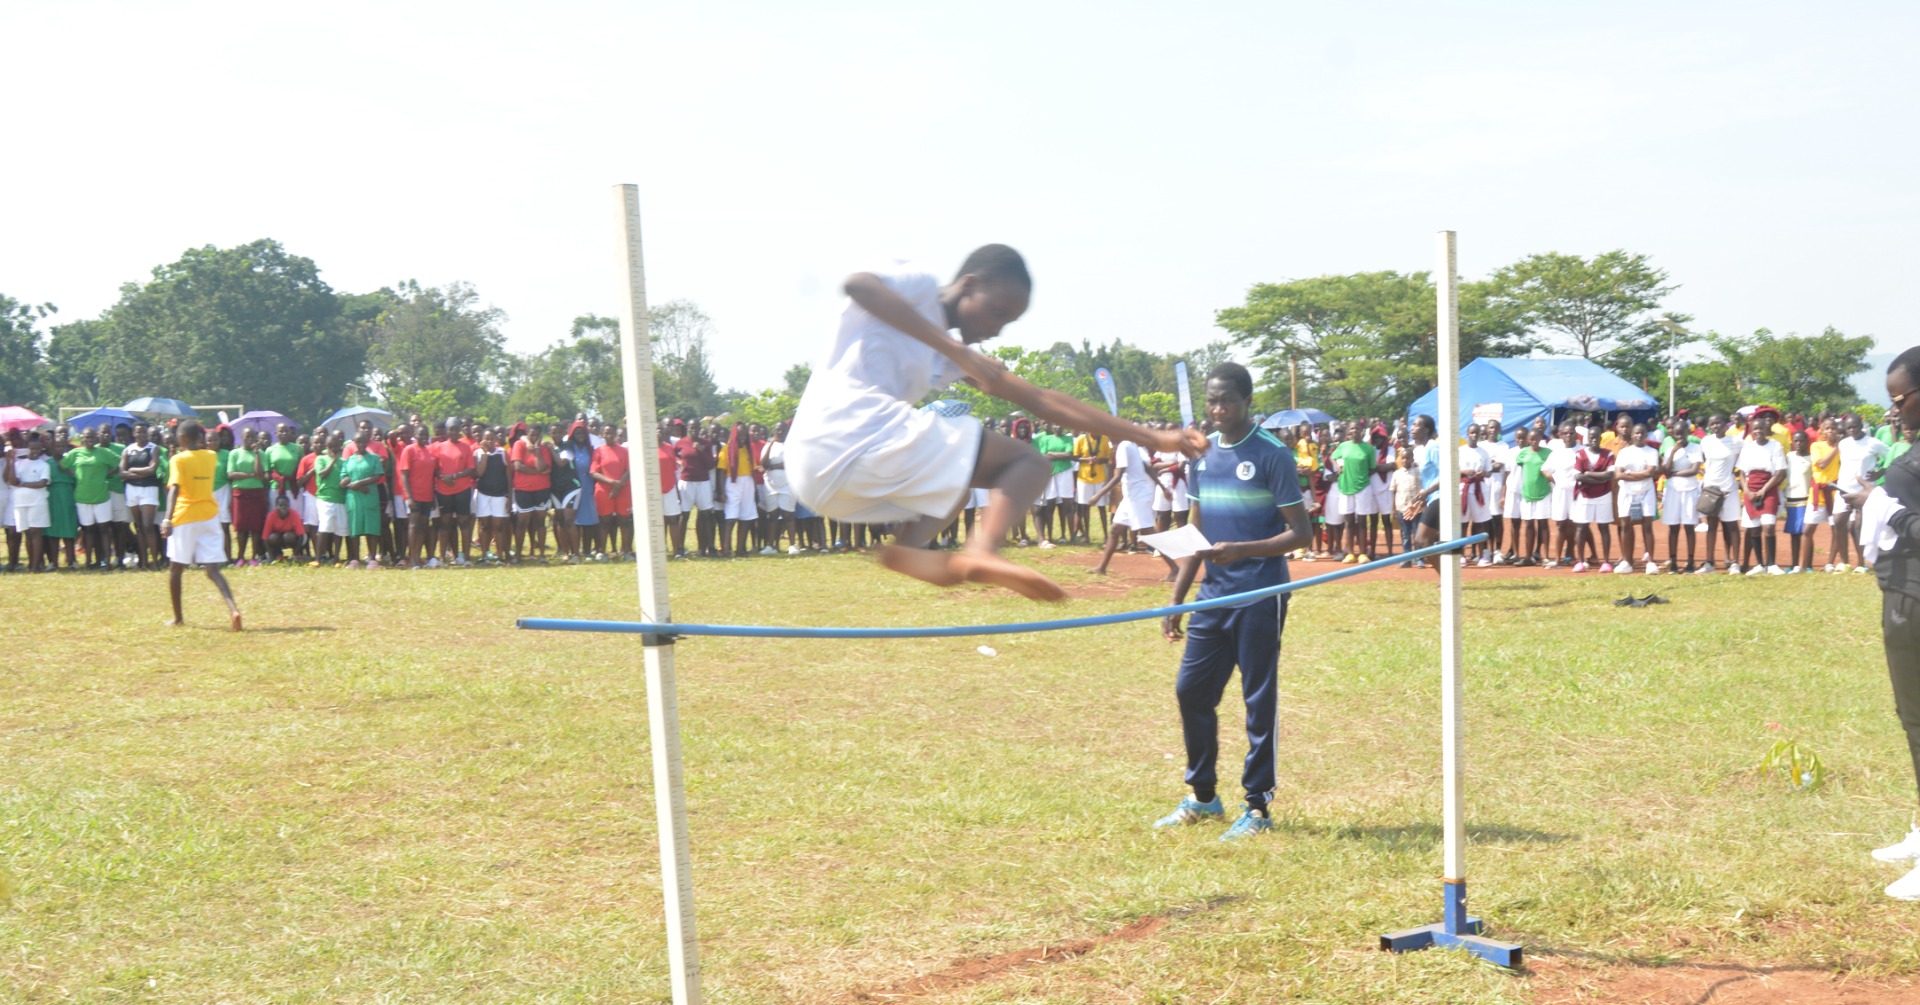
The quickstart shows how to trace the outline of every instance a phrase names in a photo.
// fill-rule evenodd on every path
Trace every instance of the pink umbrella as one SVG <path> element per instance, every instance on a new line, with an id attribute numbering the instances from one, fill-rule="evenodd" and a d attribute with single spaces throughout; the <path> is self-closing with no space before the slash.
<path id="1" fill-rule="evenodd" d="M 0 406 L 0 432 L 11 432 L 17 430 L 33 429 L 51 425 L 51 421 L 29 409 L 19 406 Z"/>

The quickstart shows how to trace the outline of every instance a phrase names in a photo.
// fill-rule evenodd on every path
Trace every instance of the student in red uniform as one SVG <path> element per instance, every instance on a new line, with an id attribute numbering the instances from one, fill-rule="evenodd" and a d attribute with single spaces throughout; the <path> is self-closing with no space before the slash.
<path id="1" fill-rule="evenodd" d="M 435 512 L 441 552 L 448 564 L 463 566 L 470 564 L 467 559 L 471 529 L 471 499 L 475 466 L 473 451 L 460 436 L 462 427 L 458 419 L 449 417 L 428 449 L 435 461 Z"/>
<path id="2" fill-rule="evenodd" d="M 526 541 L 531 538 L 532 552 L 544 561 L 546 557 L 546 514 L 551 502 L 553 453 L 550 447 L 541 443 L 537 432 L 530 431 L 524 422 L 513 428 L 513 445 L 509 456 L 513 477 L 515 555 L 520 556 L 527 554 Z"/>
<path id="3" fill-rule="evenodd" d="M 603 444 L 593 450 L 590 474 L 594 482 L 595 503 L 606 537 L 606 547 L 609 553 L 616 555 L 624 553 L 630 548 L 630 520 L 632 513 L 632 495 L 630 483 L 629 452 L 609 435 L 603 435 Z M 603 434 L 618 433 L 612 426 L 603 427 Z M 616 528 L 623 539 L 616 546 Z"/>
<path id="4" fill-rule="evenodd" d="M 263 524 L 262 541 L 267 549 L 268 561 L 290 560 L 290 555 L 302 546 L 304 539 L 304 528 L 299 516 L 292 512 L 290 497 L 284 492 L 278 492 L 276 496 L 274 509 L 269 512 Z"/>
<path id="5" fill-rule="evenodd" d="M 683 511 L 678 484 L 677 456 L 669 429 L 662 425 L 658 430 L 658 441 L 656 450 L 663 519 L 662 530 L 666 535 L 668 557 L 682 557 L 684 534 L 679 518 Z"/>
<path id="6" fill-rule="evenodd" d="M 435 555 L 435 534 L 433 526 L 435 507 L 436 462 L 429 448 L 428 429 L 421 425 L 419 439 L 411 439 L 400 448 L 396 459 L 397 493 L 404 495 L 408 504 L 407 561 L 410 568 L 439 568 L 439 561 Z"/>

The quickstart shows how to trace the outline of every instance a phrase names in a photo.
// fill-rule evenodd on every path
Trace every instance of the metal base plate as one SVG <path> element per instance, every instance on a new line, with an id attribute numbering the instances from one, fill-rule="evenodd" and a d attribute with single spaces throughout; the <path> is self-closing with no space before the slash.
<path id="1" fill-rule="evenodd" d="M 1448 933 L 1444 924 L 1438 923 L 1387 934 L 1380 936 L 1380 948 L 1385 951 L 1406 952 L 1435 947 L 1461 949 L 1503 967 L 1516 970 L 1523 965 L 1523 946 L 1501 942 L 1479 936 L 1481 919 L 1469 917 L 1459 933 Z"/>

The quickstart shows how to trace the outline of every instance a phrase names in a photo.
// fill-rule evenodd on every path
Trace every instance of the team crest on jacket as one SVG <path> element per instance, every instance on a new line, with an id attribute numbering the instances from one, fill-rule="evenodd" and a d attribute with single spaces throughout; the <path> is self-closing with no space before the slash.
<path id="1" fill-rule="evenodd" d="M 1243 461 L 1237 467 L 1235 473 L 1238 478 L 1244 481 L 1251 480 L 1255 474 L 1255 465 L 1250 461 Z"/>

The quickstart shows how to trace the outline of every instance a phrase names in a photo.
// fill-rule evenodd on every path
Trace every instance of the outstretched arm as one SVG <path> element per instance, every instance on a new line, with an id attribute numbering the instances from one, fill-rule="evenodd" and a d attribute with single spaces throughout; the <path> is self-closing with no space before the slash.
<path id="1" fill-rule="evenodd" d="M 983 392 L 1025 407 L 1036 417 L 1086 431 L 1098 432 L 1116 440 L 1132 440 L 1166 452 L 1179 452 L 1195 458 L 1205 451 L 1206 439 L 1194 430 L 1166 431 L 1150 430 L 1119 419 L 1061 392 L 1040 388 L 1009 373 L 1000 363 L 957 342 L 915 310 L 909 302 L 873 273 L 858 273 L 848 278 L 844 288 L 850 298 L 880 321 L 940 352 L 959 367 L 970 384 Z"/>

